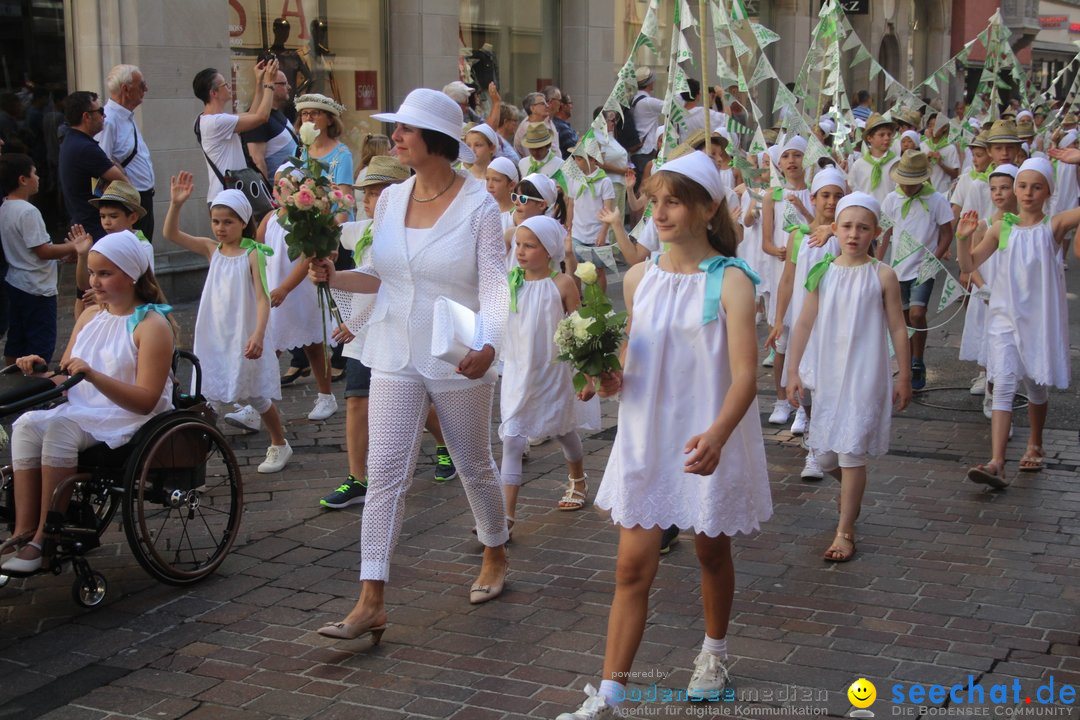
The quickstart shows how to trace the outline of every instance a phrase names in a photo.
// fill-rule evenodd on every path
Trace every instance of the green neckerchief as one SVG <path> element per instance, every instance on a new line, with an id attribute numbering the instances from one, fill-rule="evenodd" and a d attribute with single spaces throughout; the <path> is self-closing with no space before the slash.
<path id="1" fill-rule="evenodd" d="M 134 230 L 134 234 L 138 240 L 143 241 L 141 242 L 152 243 L 145 235 L 142 230 Z"/>
<path id="2" fill-rule="evenodd" d="M 754 285 L 760 284 L 761 279 L 743 259 L 719 255 L 702 261 L 698 266 L 706 275 L 706 282 L 704 294 L 703 326 L 717 319 L 720 306 L 724 271 L 729 266 L 738 268 L 744 272 Z"/>
<path id="3" fill-rule="evenodd" d="M 805 287 L 807 291 L 814 292 L 817 288 L 821 280 L 828 268 L 836 258 L 832 253 L 826 253 L 823 258 L 810 269 L 805 282 Z"/>
<path id="4" fill-rule="evenodd" d="M 934 194 L 935 190 L 929 183 L 924 183 L 917 194 L 908 196 L 901 187 L 897 187 L 896 192 L 904 199 L 901 206 L 901 214 L 902 218 L 906 218 L 910 210 L 913 201 L 918 200 L 924 209 L 929 213 L 929 208 L 924 198 Z"/>
<path id="5" fill-rule="evenodd" d="M 1002 219 L 1002 225 L 999 237 L 998 250 L 1005 250 L 1008 246 L 1008 241 L 1014 226 L 1021 220 L 1017 214 L 1009 213 L 1004 213 Z M 1049 219 L 1045 214 L 1040 224 L 1045 224 Z"/>
<path id="6" fill-rule="evenodd" d="M 788 256 L 795 264 L 801 243 L 805 236 L 811 232 L 809 225 L 802 223 L 796 224 L 789 224 L 784 227 L 785 232 L 794 233 L 794 235 L 789 242 L 790 251 Z"/>
<path id="7" fill-rule="evenodd" d="M 884 166 L 897 156 L 890 148 L 880 159 L 875 159 L 869 152 L 861 157 L 872 166 L 870 182 L 870 186 L 871 190 L 876 190 L 882 179 Z"/>
<path id="8" fill-rule="evenodd" d="M 596 197 L 597 191 L 594 186 L 608 176 L 603 169 L 599 169 L 591 175 L 584 176 L 584 183 L 580 186 L 575 198 L 580 197 L 584 192 L 587 187 L 593 197 Z"/>
<path id="9" fill-rule="evenodd" d="M 365 229 L 358 240 L 354 252 L 354 258 L 356 258 L 358 263 L 363 254 L 373 243 L 373 223 L 370 223 Z"/>
<path id="10" fill-rule="evenodd" d="M 940 151 L 941 149 L 949 144 L 948 133 L 945 133 L 937 140 L 930 138 L 925 139 L 929 148 L 933 151 Z"/>
<path id="11" fill-rule="evenodd" d="M 994 171 L 995 168 L 991 163 L 984 172 L 977 172 L 973 166 L 969 173 L 972 180 L 979 180 L 988 183 L 990 174 Z"/>
<path id="12" fill-rule="evenodd" d="M 240 248 L 247 251 L 244 255 L 251 254 L 249 253 L 256 250 L 256 259 L 260 274 L 260 278 L 264 291 L 269 298 L 270 294 L 266 271 L 266 257 L 274 254 L 274 250 L 267 245 L 258 242 L 250 238 L 243 238 L 239 245 Z"/>
<path id="13" fill-rule="evenodd" d="M 137 307 L 127 321 L 126 326 L 129 333 L 134 332 L 135 329 L 149 311 L 154 311 L 166 317 L 173 309 L 169 304 L 159 304 L 147 303 Z"/>
<path id="14" fill-rule="evenodd" d="M 543 160 L 538 161 L 530 155 L 529 158 L 529 168 L 527 174 L 540 173 L 542 169 L 551 159 L 553 151 L 550 148 L 548 153 Z"/>
<path id="15" fill-rule="evenodd" d="M 772 188 L 772 198 L 773 202 L 781 202 L 783 199 L 784 188 L 779 186 Z"/>
<path id="16" fill-rule="evenodd" d="M 518 313 L 517 299 L 518 297 L 518 290 L 526 283 L 524 269 L 519 266 L 515 266 L 508 274 L 508 281 L 510 289 L 510 313 Z M 556 270 L 553 270 L 549 276 L 552 279 L 560 273 Z"/>

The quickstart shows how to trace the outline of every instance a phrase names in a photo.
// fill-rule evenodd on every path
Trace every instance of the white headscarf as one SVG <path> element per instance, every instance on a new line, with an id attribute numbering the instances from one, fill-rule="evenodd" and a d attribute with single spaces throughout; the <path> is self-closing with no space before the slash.
<path id="1" fill-rule="evenodd" d="M 788 151 L 796 151 L 805 153 L 807 148 L 807 140 L 801 136 L 795 135 L 789 135 L 784 141 L 780 154 L 781 156 Z"/>
<path id="2" fill-rule="evenodd" d="M 906 138 L 912 141 L 915 145 L 917 149 L 921 146 L 921 138 L 918 133 L 912 130 L 907 130 L 901 134 L 901 138 Z"/>
<path id="3" fill-rule="evenodd" d="M 544 247 L 550 257 L 552 262 L 556 264 L 560 263 L 565 257 L 565 244 L 566 230 L 556 219 L 542 215 L 532 217 L 525 220 L 518 226 L 518 230 L 524 227 L 533 232 Z"/>
<path id="4" fill-rule="evenodd" d="M 534 186 L 548 207 L 553 206 L 557 199 L 558 195 L 558 188 L 555 182 L 547 176 L 541 173 L 533 173 L 523 178 L 521 182 L 528 182 Z"/>
<path id="5" fill-rule="evenodd" d="M 815 195 L 821 188 L 829 186 L 838 186 L 845 194 L 848 189 L 844 173 L 834 167 L 828 167 L 818 171 L 814 177 L 811 187 L 811 196 Z"/>
<path id="6" fill-rule="evenodd" d="M 124 230 L 104 236 L 93 245 L 92 251 L 101 254 L 113 263 L 133 281 L 137 281 L 150 267 L 149 255 L 144 247 L 148 244 L 140 241 L 131 231 Z"/>
<path id="7" fill-rule="evenodd" d="M 495 130 L 485 123 L 481 123 L 469 129 L 466 134 L 474 132 L 480 133 L 487 138 L 492 145 L 498 147 L 498 142 Z"/>
<path id="8" fill-rule="evenodd" d="M 988 177 L 992 177 L 996 175 L 1007 175 L 1015 180 L 1016 176 L 1018 173 L 1018 168 L 1012 164 L 1004 164 L 994 168 Z"/>
<path id="9" fill-rule="evenodd" d="M 1051 195 L 1054 191 L 1054 187 L 1056 176 L 1054 169 L 1050 161 L 1045 158 L 1033 157 L 1026 160 L 1018 169 L 1017 176 L 1024 171 L 1034 171 L 1040 173 L 1046 179 Z"/>
<path id="10" fill-rule="evenodd" d="M 488 166 L 488 170 L 494 170 L 507 177 L 515 184 L 520 181 L 520 174 L 517 166 L 512 161 L 505 157 L 500 156 L 493 159 Z"/>
<path id="11" fill-rule="evenodd" d="M 226 189 L 218 193 L 211 202 L 211 207 L 218 206 L 222 206 L 227 207 L 239 216 L 243 223 L 248 223 L 252 215 L 253 211 L 249 201 L 246 197 L 240 190 L 232 189 Z"/>
<path id="12" fill-rule="evenodd" d="M 1058 148 L 1066 148 L 1075 143 L 1078 137 L 1078 133 L 1076 129 L 1072 129 L 1064 134 L 1058 143 Z"/>
<path id="13" fill-rule="evenodd" d="M 673 160 L 667 161 L 656 172 L 669 172 L 682 175 L 693 181 L 705 189 L 713 201 L 719 203 L 726 198 L 725 186 L 714 161 L 701 151 L 694 151 Z"/>
<path id="14" fill-rule="evenodd" d="M 838 221 L 844 209 L 851 207 L 862 207 L 872 212 L 876 221 L 880 220 L 881 208 L 879 203 L 872 195 L 858 191 L 844 196 L 838 203 L 836 209 L 835 216 Z"/>

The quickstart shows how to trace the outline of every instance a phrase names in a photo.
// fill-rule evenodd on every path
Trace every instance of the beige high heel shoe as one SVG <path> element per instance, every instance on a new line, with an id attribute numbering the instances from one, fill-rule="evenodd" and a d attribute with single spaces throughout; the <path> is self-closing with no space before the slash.
<path id="1" fill-rule="evenodd" d="M 376 625 L 370 622 L 365 624 L 351 624 L 346 622 L 328 623 L 319 629 L 318 634 L 335 639 L 346 640 L 355 640 L 367 634 L 371 634 L 372 646 L 376 646 L 380 644 L 382 636 L 387 627 L 387 623 Z"/>

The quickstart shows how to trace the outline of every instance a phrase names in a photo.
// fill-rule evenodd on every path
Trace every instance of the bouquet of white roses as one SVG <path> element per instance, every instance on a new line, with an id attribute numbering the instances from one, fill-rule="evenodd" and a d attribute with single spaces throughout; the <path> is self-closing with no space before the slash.
<path id="1" fill-rule="evenodd" d="M 559 322 L 554 335 L 554 341 L 559 352 L 557 360 L 571 364 L 576 371 L 573 380 L 575 390 L 579 392 L 586 386 L 587 377 L 599 377 L 604 371 L 615 371 L 621 369 L 618 353 L 624 339 L 627 314 L 623 312 L 615 313 L 609 299 L 596 283 L 597 271 L 592 263 L 586 262 L 578 265 L 575 275 L 581 279 L 584 287 L 584 299 L 581 307 Z"/>

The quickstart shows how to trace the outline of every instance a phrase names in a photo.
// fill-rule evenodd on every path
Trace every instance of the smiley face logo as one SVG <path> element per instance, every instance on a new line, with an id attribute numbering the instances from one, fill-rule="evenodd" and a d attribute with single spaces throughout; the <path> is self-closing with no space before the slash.
<path id="1" fill-rule="evenodd" d="M 863 709 L 867 708 L 875 702 L 876 698 L 876 689 L 874 685 L 865 678 L 860 678 L 849 687 L 847 692 L 848 698 L 852 705 L 858 708 Z"/>

